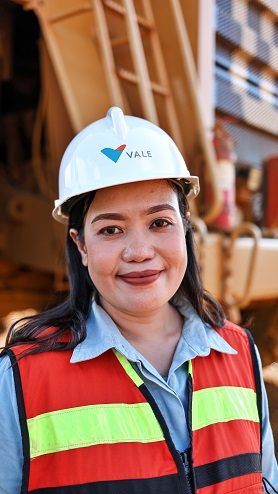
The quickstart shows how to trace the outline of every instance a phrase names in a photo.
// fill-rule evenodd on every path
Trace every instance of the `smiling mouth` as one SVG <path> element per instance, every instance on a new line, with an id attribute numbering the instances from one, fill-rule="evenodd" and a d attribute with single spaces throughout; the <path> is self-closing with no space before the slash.
<path id="1" fill-rule="evenodd" d="M 162 272 L 159 270 L 144 270 L 146 271 L 136 272 L 131 272 L 118 276 L 122 279 L 121 280 L 128 284 L 135 285 L 145 285 L 150 284 L 157 280 Z"/>

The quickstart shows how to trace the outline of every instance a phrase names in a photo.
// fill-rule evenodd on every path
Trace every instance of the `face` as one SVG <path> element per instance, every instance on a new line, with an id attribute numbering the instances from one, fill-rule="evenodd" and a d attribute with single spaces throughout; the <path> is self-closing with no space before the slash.
<path id="1" fill-rule="evenodd" d="M 187 256 L 183 221 L 179 211 L 178 199 L 176 193 L 166 180 L 155 180 L 128 184 L 111 187 L 97 191 L 96 195 L 87 212 L 84 223 L 84 240 L 78 240 L 75 229 L 71 231 L 71 235 L 78 247 L 84 265 L 88 267 L 89 274 L 100 295 L 101 305 L 111 316 L 116 311 L 127 314 L 146 314 L 164 307 L 175 293 L 179 287 L 185 273 L 187 262 Z"/>

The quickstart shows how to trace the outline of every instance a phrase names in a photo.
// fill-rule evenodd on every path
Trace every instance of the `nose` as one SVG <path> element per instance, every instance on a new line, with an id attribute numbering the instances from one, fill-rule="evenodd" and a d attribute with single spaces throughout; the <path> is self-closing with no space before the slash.
<path id="1" fill-rule="evenodd" d="M 146 238 L 143 238 L 139 235 L 135 235 L 129 241 L 122 251 L 122 259 L 126 262 L 144 262 L 142 261 L 153 259 L 155 253 L 153 245 L 148 242 Z"/>

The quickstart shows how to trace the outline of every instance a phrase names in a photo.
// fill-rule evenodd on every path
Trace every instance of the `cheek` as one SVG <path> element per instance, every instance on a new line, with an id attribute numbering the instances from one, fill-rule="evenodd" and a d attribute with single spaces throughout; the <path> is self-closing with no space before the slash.
<path id="1" fill-rule="evenodd" d="M 90 242 L 87 246 L 88 265 L 88 269 L 91 279 L 101 279 L 108 275 L 112 273 L 115 269 L 116 261 L 115 263 L 116 256 L 113 249 L 109 244 L 105 245 L 104 246 L 102 242 L 100 246 L 98 242 Z"/>
<path id="2" fill-rule="evenodd" d="M 187 250 L 185 242 L 183 241 L 176 244 L 176 250 L 174 259 L 175 265 L 174 263 L 175 269 L 175 278 L 177 286 L 180 286 L 185 275 L 187 269 L 188 259 L 187 254 Z"/>
<path id="3" fill-rule="evenodd" d="M 184 275 L 187 267 L 187 250 L 185 245 L 183 244 L 181 245 L 180 246 L 180 250 L 176 252 L 177 265 L 177 269 L 182 273 L 182 277 Z"/>
<path id="4" fill-rule="evenodd" d="M 171 259 L 172 263 L 182 267 L 184 265 L 186 269 L 187 259 L 187 253 L 186 242 L 183 234 L 178 233 L 172 237 L 167 247 L 168 253 L 169 251 L 169 256 Z"/>

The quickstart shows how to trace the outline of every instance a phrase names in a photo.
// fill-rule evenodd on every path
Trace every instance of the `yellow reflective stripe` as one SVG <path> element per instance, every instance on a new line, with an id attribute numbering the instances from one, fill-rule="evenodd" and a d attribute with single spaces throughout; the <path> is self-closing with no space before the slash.
<path id="1" fill-rule="evenodd" d="M 212 424 L 222 422 L 226 422 L 234 420 L 248 420 L 256 422 L 259 422 L 256 398 L 256 394 L 252 389 L 240 387 L 225 386 L 221 387 L 207 388 L 193 392 L 192 403 L 192 430 L 197 430 Z"/>
<path id="2" fill-rule="evenodd" d="M 138 387 L 145 383 L 144 382 L 133 368 L 127 358 L 126 358 L 120 353 L 115 350 L 114 349 L 114 353 L 117 358 L 124 369 L 125 371 L 136 385 Z"/>
<path id="3" fill-rule="evenodd" d="M 27 420 L 30 440 L 30 454 L 31 458 L 50 453 L 100 444 L 108 444 L 123 442 L 138 442 L 145 443 L 165 440 L 160 426 L 149 404 L 147 403 L 126 404 L 122 403 L 115 403 L 113 404 L 104 404 L 85 406 L 45 413 Z"/>

